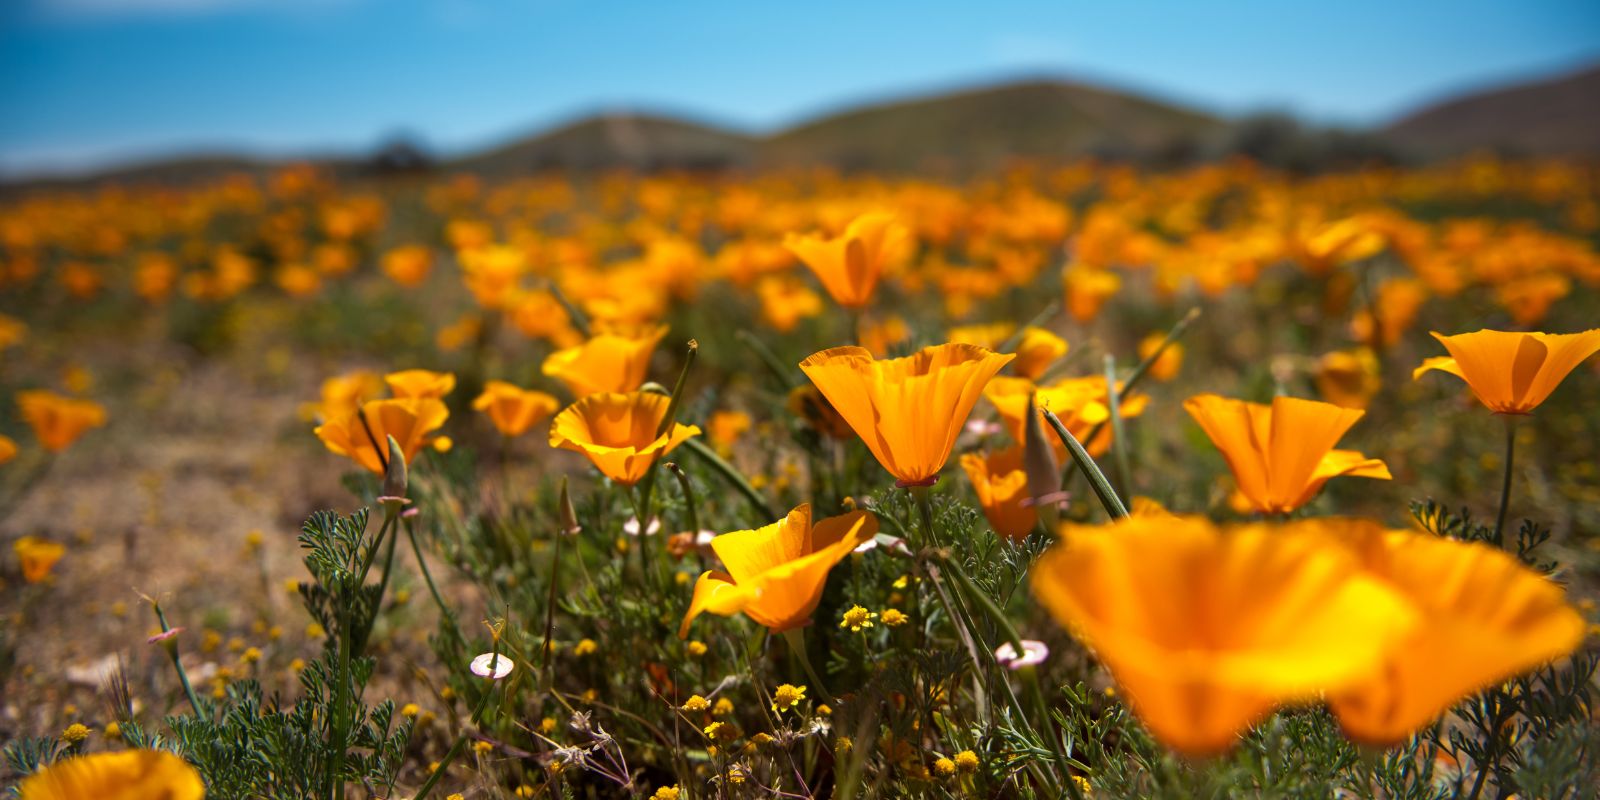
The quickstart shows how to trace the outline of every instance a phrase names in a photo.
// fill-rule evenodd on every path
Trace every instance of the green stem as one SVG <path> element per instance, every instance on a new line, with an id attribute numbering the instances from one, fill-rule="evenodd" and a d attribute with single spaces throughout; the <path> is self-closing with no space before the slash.
<path id="1" fill-rule="evenodd" d="M 1052 301 L 1047 306 L 1024 325 L 1019 327 L 1005 340 L 999 346 L 995 352 L 1002 353 L 1010 353 L 1019 345 L 1028 328 L 1041 326 L 1058 312 L 1060 308 L 1060 301 Z"/>
<path id="2" fill-rule="evenodd" d="M 942 548 L 943 544 L 937 535 L 933 521 L 930 494 L 930 488 L 926 486 L 907 487 L 914 499 L 919 513 L 919 520 L 924 539 L 921 545 Z"/>
<path id="3" fill-rule="evenodd" d="M 814 667 L 809 658 L 801 630 L 797 628 L 791 628 L 781 633 L 790 650 L 800 662 L 805 673 L 824 701 L 830 705 L 837 707 L 838 703 L 828 690 L 825 683 Z"/>
<path id="4" fill-rule="evenodd" d="M 766 524 L 779 517 L 768 506 L 761 494 L 730 464 L 719 456 L 709 447 L 697 439 L 692 438 L 684 441 L 683 446 L 707 463 L 747 500 L 757 514 L 758 524 Z"/>
<path id="5" fill-rule="evenodd" d="M 174 639 L 172 645 L 167 648 L 179 678 L 181 686 L 198 720 L 205 717 L 198 699 L 183 667 L 176 642 Z M 163 633 L 171 632 L 171 628 L 159 603 L 151 603 L 156 614 Z"/>
<path id="6" fill-rule="evenodd" d="M 1044 409 L 1042 413 L 1059 438 L 1068 449 L 1069 453 L 1077 467 L 1086 475 L 1095 494 L 1110 517 L 1114 520 L 1129 516 L 1126 508 L 1099 468 L 1081 444 L 1050 410 Z"/>
<path id="7" fill-rule="evenodd" d="M 1128 443 L 1126 439 L 1125 426 L 1121 413 L 1120 392 L 1116 391 L 1116 361 L 1114 356 L 1108 353 L 1104 358 L 1104 363 L 1110 424 L 1112 428 L 1112 437 L 1111 450 L 1113 458 L 1113 467 L 1117 476 L 1117 486 L 1123 494 L 1131 494 L 1132 486 Z"/>
<path id="8" fill-rule="evenodd" d="M 465 648 L 465 639 L 460 630 L 454 614 L 442 598 L 432 577 L 416 537 L 414 526 L 409 523 L 405 525 L 420 571 L 424 577 L 425 583 L 449 630 L 460 647 Z"/>
<path id="9" fill-rule="evenodd" d="M 340 652 L 332 720 L 333 726 L 330 743 L 333 748 L 332 766 L 329 773 L 329 795 L 336 800 L 343 800 L 345 788 L 343 774 L 347 743 L 348 704 L 352 640 L 347 610 L 350 602 L 347 597 L 340 610 Z"/>
<path id="10" fill-rule="evenodd" d="M 547 610 L 544 637 L 542 648 L 542 668 L 548 684 L 553 687 L 553 661 L 552 646 L 554 613 L 558 591 L 558 586 L 560 571 L 560 557 L 562 541 L 568 534 L 558 531 L 555 537 L 551 562 L 550 587 L 547 599 Z"/>
<path id="11" fill-rule="evenodd" d="M 459 756 L 469 737 L 467 729 L 463 729 L 439 764 L 412 800 L 424 800 L 443 777 L 452 761 Z M 472 725 L 477 726 L 481 725 L 482 716 L 495 689 L 496 678 L 486 678 L 491 684 L 483 693 L 469 720 Z M 497 666 L 500 655 L 499 640 L 495 640 L 490 663 L 491 672 Z"/>
<path id="12" fill-rule="evenodd" d="M 1504 472 L 1498 513 L 1494 533 L 1494 543 L 1498 546 L 1503 546 L 1503 531 L 1508 511 L 1513 478 L 1513 472 L 1515 448 L 1515 434 L 1517 417 L 1513 415 L 1502 415 L 1506 431 Z"/>
<path id="13" fill-rule="evenodd" d="M 692 535 L 698 535 L 700 528 L 697 506 L 697 497 L 690 480 L 685 471 L 676 462 L 669 462 L 664 465 L 677 479 L 685 499 L 685 520 L 688 532 Z"/>
<path id="14" fill-rule="evenodd" d="M 786 391 L 794 387 L 795 383 L 786 366 L 764 342 L 753 334 L 746 330 L 740 328 L 735 334 L 736 338 L 753 352 L 764 364 L 772 374 L 782 389 Z"/>

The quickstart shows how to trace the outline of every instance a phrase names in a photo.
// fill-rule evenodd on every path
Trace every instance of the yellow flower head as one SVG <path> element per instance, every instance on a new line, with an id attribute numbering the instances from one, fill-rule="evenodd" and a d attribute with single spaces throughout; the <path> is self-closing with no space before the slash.
<path id="1" fill-rule="evenodd" d="M 782 684 L 775 690 L 771 707 L 773 711 L 779 713 L 792 709 L 800 702 L 805 699 L 806 686 L 796 686 L 789 684 Z"/>
<path id="2" fill-rule="evenodd" d="M 841 628 L 847 628 L 853 632 L 859 632 L 863 629 L 873 627 L 873 621 L 878 615 L 859 605 L 854 605 L 843 614 L 840 625 Z"/>

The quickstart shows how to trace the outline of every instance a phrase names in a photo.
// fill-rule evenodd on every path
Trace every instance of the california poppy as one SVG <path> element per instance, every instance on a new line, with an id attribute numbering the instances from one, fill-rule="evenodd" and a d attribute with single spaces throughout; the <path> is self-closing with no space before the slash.
<path id="1" fill-rule="evenodd" d="M 1347 351 L 1336 351 L 1325 354 L 1318 361 L 1314 379 L 1319 393 L 1325 401 L 1347 408 L 1364 409 L 1370 400 L 1379 390 L 1382 382 L 1379 365 L 1373 352 L 1365 347 Z"/>
<path id="2" fill-rule="evenodd" d="M 106 411 L 99 403 L 68 397 L 46 390 L 25 390 L 17 392 L 16 399 L 22 417 L 32 429 L 42 446 L 53 453 L 65 450 L 89 429 L 103 426 L 106 422 Z"/>
<path id="3" fill-rule="evenodd" d="M 203 783 L 197 771 L 179 756 L 161 750 L 138 749 L 116 752 L 95 753 L 58 760 L 20 783 L 20 800 L 142 800 L 157 798 L 164 800 L 202 800 L 205 794 Z"/>
<path id="4" fill-rule="evenodd" d="M 1450 336 L 1432 333 L 1450 353 L 1450 357 L 1429 358 L 1413 372 L 1414 379 L 1431 370 L 1445 371 L 1463 379 L 1481 403 L 1496 413 L 1516 415 L 1528 414 L 1542 403 L 1578 364 L 1600 349 L 1600 328 L 1579 333 L 1563 334 L 1508 332 L 1488 330 Z"/>
<path id="5" fill-rule="evenodd" d="M 376 398 L 384 389 L 384 381 L 377 373 L 361 370 L 330 377 L 322 382 L 319 402 L 303 404 L 300 411 L 304 418 L 314 420 L 326 420 L 349 412 L 366 400 Z"/>
<path id="6" fill-rule="evenodd" d="M 1069 346 L 1065 340 L 1048 330 L 1033 325 L 1024 329 L 1016 347 L 1016 361 L 1010 366 L 1016 375 L 1032 380 L 1039 378 L 1049 367 L 1068 352 Z"/>
<path id="7" fill-rule="evenodd" d="M 680 625 L 679 637 L 686 638 L 691 622 L 705 611 L 728 617 L 740 611 L 776 633 L 807 625 L 820 599 L 828 572 L 855 548 L 877 534 L 877 518 L 868 511 L 854 511 L 812 523 L 810 504 L 802 504 L 781 520 L 759 529 L 726 533 L 713 538 L 709 544 L 728 571 L 706 571 L 697 579 L 691 604 Z"/>
<path id="8" fill-rule="evenodd" d="M 549 394 L 534 390 L 527 390 L 505 381 L 491 380 L 486 385 L 484 390 L 473 402 L 473 408 L 486 414 L 492 423 L 501 434 L 508 437 L 520 436 L 534 425 L 550 416 L 560 407 L 558 401 Z"/>
<path id="9" fill-rule="evenodd" d="M 0 435 L 0 464 L 4 464 L 14 459 L 18 452 L 18 448 L 14 440 L 7 436 Z"/>
<path id="10" fill-rule="evenodd" d="M 13 550 L 19 560 L 24 580 L 29 583 L 40 583 L 47 577 L 54 566 L 65 555 L 65 547 L 60 543 L 34 536 L 22 536 L 13 543 Z"/>
<path id="11" fill-rule="evenodd" d="M 701 431 L 697 426 L 675 423 L 670 432 L 657 435 L 670 403 L 669 397 L 652 393 L 590 393 L 559 413 L 552 424 L 549 445 L 585 454 L 604 475 L 621 484 L 630 486 L 643 479 L 657 459 Z"/>
<path id="12" fill-rule="evenodd" d="M 847 308 L 861 308 L 870 301 L 881 273 L 887 268 L 898 264 L 909 256 L 913 246 L 910 230 L 896 221 L 892 214 L 874 212 L 864 214 L 852 220 L 840 236 L 831 238 L 814 235 L 801 236 L 790 233 L 783 244 L 813 271 L 836 302 Z"/>
<path id="13" fill-rule="evenodd" d="M 383 377 L 395 398 L 442 398 L 455 389 L 456 379 L 455 374 L 421 369 L 412 369 L 389 373 Z"/>
<path id="14" fill-rule="evenodd" d="M 404 287 L 416 287 L 426 280 L 433 264 L 433 254 L 428 248 L 420 245 L 405 245 L 390 250 L 382 257 L 381 268 L 389 278 Z"/>
<path id="15" fill-rule="evenodd" d="M 1342 408 L 1328 403 L 1285 397 L 1275 397 L 1270 406 L 1205 394 L 1189 398 L 1183 405 L 1226 459 L 1242 493 L 1260 513 L 1287 513 L 1309 502 L 1331 478 L 1345 475 L 1390 480 L 1389 470 L 1382 460 L 1369 458 L 1356 451 L 1332 449 L 1345 432 L 1365 414 L 1362 410 Z"/>
<path id="16" fill-rule="evenodd" d="M 324 422 L 313 431 L 330 451 L 347 456 L 370 471 L 382 475 L 388 452 L 385 438 L 392 435 L 401 448 L 408 464 L 423 447 L 431 443 L 431 434 L 443 425 L 449 414 L 448 409 L 440 399 L 428 397 L 375 400 L 364 402 L 359 410 L 354 409 Z"/>
<path id="17" fill-rule="evenodd" d="M 1361 557 L 1368 571 L 1407 597 L 1420 613 L 1419 624 L 1390 650 L 1381 667 L 1361 681 L 1329 696 L 1329 703 L 1349 737 L 1383 747 L 1402 742 L 1467 695 L 1573 651 L 1583 640 L 1586 622 L 1566 601 L 1562 588 L 1498 548 L 1409 531 L 1386 531 L 1374 523 L 1354 523 L 1342 534 Z"/>
<path id="18" fill-rule="evenodd" d="M 1181 368 L 1185 350 L 1180 342 L 1171 342 L 1151 364 L 1149 371 L 1150 376 L 1156 380 L 1164 382 L 1172 380 Z M 1167 335 L 1158 331 L 1150 334 L 1140 341 L 1138 348 L 1138 354 L 1141 359 L 1146 359 L 1155 354 Z"/>
<path id="19" fill-rule="evenodd" d="M 970 480 L 984 514 L 997 534 L 1011 541 L 1024 539 L 1037 524 L 1037 510 L 1030 504 L 1025 504 L 1031 497 L 1023 464 L 1023 446 L 1017 445 L 994 453 L 968 453 L 961 456 L 960 464 Z"/>
<path id="20" fill-rule="evenodd" d="M 1221 528 L 1200 517 L 1133 516 L 1105 526 L 1063 526 L 1062 540 L 1039 559 L 1030 572 L 1033 592 L 1057 621 L 1092 648 L 1124 690 L 1134 711 L 1159 740 L 1185 755 L 1204 756 L 1228 750 L 1245 729 L 1284 704 L 1310 700 L 1323 691 L 1340 689 L 1371 674 L 1396 641 L 1414 627 L 1416 614 L 1404 597 L 1367 572 L 1348 547 L 1300 524 L 1253 524 Z"/>
<path id="21" fill-rule="evenodd" d="M 1109 395 L 1105 376 L 1089 376 L 1080 378 L 1067 378 L 1041 387 L 1024 378 L 999 377 L 989 382 L 983 393 L 999 414 L 1002 422 L 1015 441 L 1023 441 L 1029 395 L 1034 395 L 1039 409 L 1049 409 L 1082 444 L 1090 455 L 1097 457 L 1108 451 L 1113 439 L 1113 428 L 1105 424 L 1110 418 Z M 1148 397 L 1141 394 L 1131 394 L 1121 399 L 1120 414 L 1125 419 L 1141 416 L 1148 403 Z M 1065 445 L 1051 435 L 1050 443 L 1059 461 L 1067 457 Z M 1098 427 L 1099 433 L 1089 436 Z"/>
<path id="22" fill-rule="evenodd" d="M 934 484 L 986 382 L 1015 356 L 998 354 L 974 345 L 946 344 L 927 347 L 908 357 L 876 361 L 866 349 L 850 346 L 833 348 L 813 354 L 798 365 L 882 464 L 903 486 Z"/>
<path id="23" fill-rule="evenodd" d="M 599 333 L 580 345 L 552 353 L 543 362 L 542 373 L 562 381 L 575 396 L 580 398 L 597 392 L 631 392 L 643 384 L 651 357 L 658 343 L 667 333 L 667 327 L 657 325 L 638 329 Z"/>

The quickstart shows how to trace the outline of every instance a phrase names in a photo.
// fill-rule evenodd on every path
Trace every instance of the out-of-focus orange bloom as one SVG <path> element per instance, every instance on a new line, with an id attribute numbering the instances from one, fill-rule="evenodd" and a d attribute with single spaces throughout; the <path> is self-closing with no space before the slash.
<path id="1" fill-rule="evenodd" d="M 618 329 L 614 332 L 600 332 L 581 345 L 553 353 L 545 359 L 542 368 L 543 374 L 560 379 L 577 398 L 600 392 L 629 392 L 643 384 L 653 352 L 668 330 L 666 326 L 649 326 L 639 329 Z"/>
<path id="2" fill-rule="evenodd" d="M 871 300 L 879 278 L 884 270 L 895 267 L 909 257 L 914 245 L 909 229 L 897 222 L 892 214 L 873 212 L 854 218 L 839 237 L 827 238 L 817 235 L 800 236 L 790 233 L 783 245 L 809 267 L 838 304 L 847 308 L 861 308 Z"/>
<path id="3" fill-rule="evenodd" d="M 59 274 L 61 284 L 73 298 L 81 300 L 91 299 L 98 294 L 104 283 L 104 278 L 99 269 L 89 263 L 73 261 L 63 265 Z"/>
<path id="4" fill-rule="evenodd" d="M 572 324 L 570 315 L 566 308 L 548 291 L 533 291 L 521 295 L 513 302 L 510 317 L 513 323 L 524 335 L 548 341 L 559 348 L 568 348 L 577 344 L 583 339 Z M 469 339 L 477 335 L 475 330 Z"/>
<path id="5" fill-rule="evenodd" d="M 55 565 L 65 554 L 65 547 L 57 542 L 29 535 L 21 537 L 14 542 L 13 550 L 19 561 L 24 580 L 28 583 L 39 583 L 45 580 Z"/>
<path id="6" fill-rule="evenodd" d="M 998 352 L 1001 347 L 1016 330 L 1015 323 L 1001 321 L 996 323 L 967 325 L 950 328 L 947 333 L 947 342 L 975 345 Z"/>
<path id="7" fill-rule="evenodd" d="M 1184 355 L 1184 350 L 1181 342 L 1172 342 L 1150 366 L 1148 373 L 1154 379 L 1164 382 L 1172 380 L 1181 369 Z M 1149 358 L 1160 346 L 1167 336 L 1163 333 L 1157 332 L 1148 335 L 1139 342 L 1138 353 L 1141 360 Z"/>
<path id="8" fill-rule="evenodd" d="M 880 317 L 860 319 L 856 336 L 861 346 L 879 358 L 886 358 L 896 346 L 908 341 L 911 336 L 911 329 L 904 319 L 895 313 Z"/>
<path id="9" fill-rule="evenodd" d="M 440 328 L 435 337 L 436 346 L 443 352 L 453 352 L 459 350 L 480 336 L 483 329 L 483 319 L 475 314 L 469 313 L 463 315 L 454 322 Z"/>
<path id="10" fill-rule="evenodd" d="M 169 254 L 159 252 L 141 253 L 134 275 L 134 291 L 147 302 L 158 303 L 165 301 L 171 294 L 178 279 L 179 271 L 177 264 Z"/>
<path id="11" fill-rule="evenodd" d="M 517 294 L 519 286 L 527 269 L 526 254 L 521 249 L 500 245 L 461 251 L 459 258 L 465 284 L 481 307 L 490 310 L 504 310 Z"/>
<path id="12" fill-rule="evenodd" d="M 318 271 L 301 264 L 287 264 L 279 267 L 274 274 L 274 283 L 287 294 L 294 297 L 306 297 L 314 294 L 321 288 L 322 276 Z"/>
<path id="13" fill-rule="evenodd" d="M 456 387 L 456 377 L 453 373 L 439 372 L 422 369 L 410 369 L 389 373 L 384 376 L 384 381 L 389 387 L 393 395 L 398 398 L 442 398 Z"/>
<path id="14" fill-rule="evenodd" d="M 1113 430 L 1111 425 L 1100 426 L 1110 419 L 1109 396 L 1104 375 L 1064 379 L 1040 388 L 1024 378 L 1001 377 L 990 381 L 983 394 L 998 412 L 1009 434 L 1017 442 L 1023 441 L 1029 394 L 1036 394 L 1038 406 L 1042 410 L 1050 410 L 1083 445 L 1090 455 L 1097 457 L 1108 451 L 1113 441 Z M 1130 393 L 1120 404 L 1121 416 L 1125 419 L 1141 416 L 1148 404 L 1148 396 Z M 1047 436 L 1059 462 L 1067 457 L 1066 446 L 1047 430 Z M 1101 430 L 1091 438 L 1090 433 L 1099 425 Z"/>
<path id="15" fill-rule="evenodd" d="M 1506 308 L 1512 319 L 1518 326 L 1529 326 L 1537 324 L 1543 320 L 1554 303 L 1571 292 L 1571 280 L 1558 273 L 1546 272 L 1501 284 L 1496 290 L 1496 299 Z"/>
<path id="16" fill-rule="evenodd" d="M 1027 488 L 1027 477 L 1023 464 L 1023 446 L 1017 445 L 1010 448 L 989 454 L 968 453 L 961 456 L 959 462 L 972 484 L 984 514 L 997 534 L 1011 541 L 1018 541 L 1025 538 L 1037 525 L 1037 510 L 1031 505 L 1025 505 L 1023 501 L 1031 497 Z"/>
<path id="17" fill-rule="evenodd" d="M 588 394 L 558 414 L 552 425 L 549 442 L 551 446 L 583 453 L 605 475 L 620 484 L 631 486 L 643 478 L 658 458 L 701 431 L 697 426 L 674 423 L 670 432 L 657 435 L 671 402 L 667 396 L 640 392 L 620 393 L 602 392 Z"/>
<path id="18" fill-rule="evenodd" d="M 1376 314 L 1371 310 L 1363 310 L 1352 319 L 1351 330 L 1354 339 L 1370 345 L 1374 343 L 1374 335 L 1382 346 L 1391 346 L 1397 343 L 1405 332 L 1414 324 L 1419 311 L 1428 296 L 1428 290 L 1420 280 L 1408 279 L 1388 279 L 1379 285 L 1375 302 Z"/>
<path id="19" fill-rule="evenodd" d="M 819 316 L 823 309 L 821 297 L 793 276 L 765 276 L 756 285 L 756 293 L 761 305 L 763 317 L 768 324 L 780 333 L 791 333 L 803 319 Z"/>
<path id="20" fill-rule="evenodd" d="M 1426 359 L 1413 373 L 1414 379 L 1431 370 L 1447 372 L 1463 379 L 1482 404 L 1498 414 L 1528 415 L 1542 403 L 1577 365 L 1600 349 L 1600 328 L 1579 333 L 1563 334 L 1508 332 L 1485 330 L 1451 336 L 1432 333 L 1452 355 Z"/>
<path id="21" fill-rule="evenodd" d="M 1066 310 L 1080 323 L 1090 322 L 1097 316 L 1101 308 L 1121 288 L 1121 279 L 1117 274 L 1107 269 L 1092 268 L 1081 264 L 1070 264 L 1063 270 Z"/>
<path id="22" fill-rule="evenodd" d="M 1314 380 L 1323 400 L 1345 408 L 1365 409 L 1372 397 L 1381 389 L 1382 382 L 1379 365 L 1373 352 L 1366 348 L 1357 348 L 1352 350 L 1329 352 L 1319 359 Z"/>
<path id="23" fill-rule="evenodd" d="M 421 285 L 428 277 L 433 265 L 434 258 L 431 249 L 421 245 L 405 245 L 388 250 L 382 258 L 381 265 L 383 273 L 400 286 L 411 288 Z"/>
<path id="24" fill-rule="evenodd" d="M 26 390 L 17 392 L 15 398 L 21 414 L 45 449 L 52 452 L 60 452 L 71 445 L 89 429 L 105 425 L 107 417 L 104 407 L 92 401 L 71 398 L 46 390 Z"/>
<path id="25" fill-rule="evenodd" d="M 1277 396 L 1269 406 L 1207 394 L 1190 397 L 1183 405 L 1226 459 L 1242 493 L 1260 513 L 1287 513 L 1309 502 L 1330 478 L 1348 476 L 1388 480 L 1392 478 L 1384 462 L 1354 451 L 1333 449 L 1343 434 L 1365 414 L 1362 410 L 1345 408 L 1328 403 Z"/>
<path id="26" fill-rule="evenodd" d="M 7 463 L 14 459 L 19 451 L 16 442 L 8 436 L 0 435 L 0 465 Z"/>
<path id="27" fill-rule="evenodd" d="M 527 390 L 505 381 L 491 380 L 486 385 L 484 390 L 473 402 L 473 408 L 486 414 L 492 423 L 501 434 L 508 437 L 520 436 L 534 425 L 552 415 L 559 407 L 558 401 L 549 394 L 534 390 Z"/>
<path id="28" fill-rule="evenodd" d="M 1030 380 L 1036 380 L 1053 364 L 1068 352 L 1069 346 L 1065 340 L 1048 330 L 1033 326 L 1025 328 L 1019 341 L 1016 346 L 1016 358 L 1011 366 L 1014 374 Z"/>
<path id="29" fill-rule="evenodd" d="M 450 413 L 442 400 L 430 397 L 371 400 L 339 416 L 330 418 L 313 431 L 330 451 L 347 457 L 376 474 L 384 475 L 384 465 L 388 456 L 387 437 L 394 437 L 408 464 L 421 449 L 431 443 L 432 433 L 442 427 Z"/>
<path id="30" fill-rule="evenodd" d="M 366 400 L 376 398 L 384 389 L 384 381 L 376 372 L 359 370 L 328 378 L 322 383 L 319 402 L 303 404 L 300 413 L 305 420 L 325 420 L 349 413 Z"/>
<path id="31" fill-rule="evenodd" d="M 854 549 L 877 533 L 877 518 L 868 511 L 854 511 L 812 523 L 809 503 L 795 508 L 783 519 L 759 529 L 731 532 L 713 538 L 710 545 L 728 571 L 705 571 L 696 582 L 693 598 L 680 626 L 679 637 L 686 639 L 691 622 L 704 612 L 730 616 L 741 611 L 775 633 L 807 625 L 819 601 L 829 571 Z"/>
<path id="32" fill-rule="evenodd" d="M 750 415 L 742 411 L 719 410 L 713 413 L 708 422 L 708 437 L 718 453 L 725 456 L 729 454 L 734 443 L 752 427 L 752 420 Z"/>
<path id="33" fill-rule="evenodd" d="M 1397 641 L 1415 628 L 1417 615 L 1405 598 L 1366 571 L 1350 549 L 1333 540 L 1319 526 L 1254 524 L 1221 529 L 1200 517 L 1139 516 L 1102 526 L 1064 526 L 1061 541 L 1039 559 L 1029 573 L 1034 594 L 1058 622 L 1091 647 L 1120 684 L 1134 712 L 1161 742 L 1190 757 L 1213 755 L 1230 749 L 1244 730 L 1280 705 L 1313 700 L 1322 692 L 1342 689 L 1372 674 Z"/>
<path id="34" fill-rule="evenodd" d="M 27 778 L 20 786 L 20 800 L 152 800 L 202 800 L 205 794 L 203 782 L 198 772 L 181 757 L 161 750 L 137 749 L 117 752 L 104 752 L 62 759 Z"/>
<path id="35" fill-rule="evenodd" d="M 9 315 L 0 314 L 0 352 L 22 343 L 27 338 L 28 326 L 23 321 Z"/>
<path id="36" fill-rule="evenodd" d="M 839 413 L 815 385 L 808 384 L 791 389 L 786 400 L 786 408 L 792 414 L 802 419 L 814 430 L 836 439 L 847 440 L 855 435 L 849 424 Z"/>
<path id="37" fill-rule="evenodd" d="M 1562 588 L 1498 548 L 1410 531 L 1386 531 L 1374 523 L 1348 525 L 1342 535 L 1360 555 L 1367 570 L 1409 599 L 1420 612 L 1419 624 L 1389 651 L 1384 663 L 1361 681 L 1329 696 L 1330 704 L 1346 733 L 1353 739 L 1380 746 L 1397 744 L 1437 718 L 1465 696 L 1573 651 L 1583 640 L 1586 622 L 1566 601 Z"/>
<path id="38" fill-rule="evenodd" d="M 1015 356 L 996 353 L 974 345 L 946 344 L 926 347 L 910 357 L 878 361 L 864 348 L 849 346 L 820 351 L 799 363 L 801 368 L 881 463 L 903 486 L 934 484 L 986 383 Z"/>

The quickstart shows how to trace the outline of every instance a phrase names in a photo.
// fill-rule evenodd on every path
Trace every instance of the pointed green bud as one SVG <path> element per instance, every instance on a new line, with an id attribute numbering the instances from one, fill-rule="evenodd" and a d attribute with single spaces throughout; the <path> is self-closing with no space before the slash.
<path id="1" fill-rule="evenodd" d="M 577 535 L 581 530 L 581 526 L 578 521 L 576 511 L 570 496 L 567 476 L 563 476 L 559 494 L 559 506 L 560 532 L 571 535 Z"/>
<path id="2" fill-rule="evenodd" d="M 1052 448 L 1045 432 L 1041 414 L 1037 407 L 1036 393 L 1031 393 L 1028 399 L 1024 437 L 1024 450 L 1023 463 L 1028 493 L 1033 500 L 1040 520 L 1049 531 L 1054 532 L 1058 516 L 1056 499 L 1061 489 L 1061 472 Z"/>
<path id="3" fill-rule="evenodd" d="M 408 469 L 403 451 L 398 443 L 392 435 L 386 436 L 388 451 L 385 474 L 382 487 L 382 499 L 398 500 L 405 498 L 408 480 Z"/>

